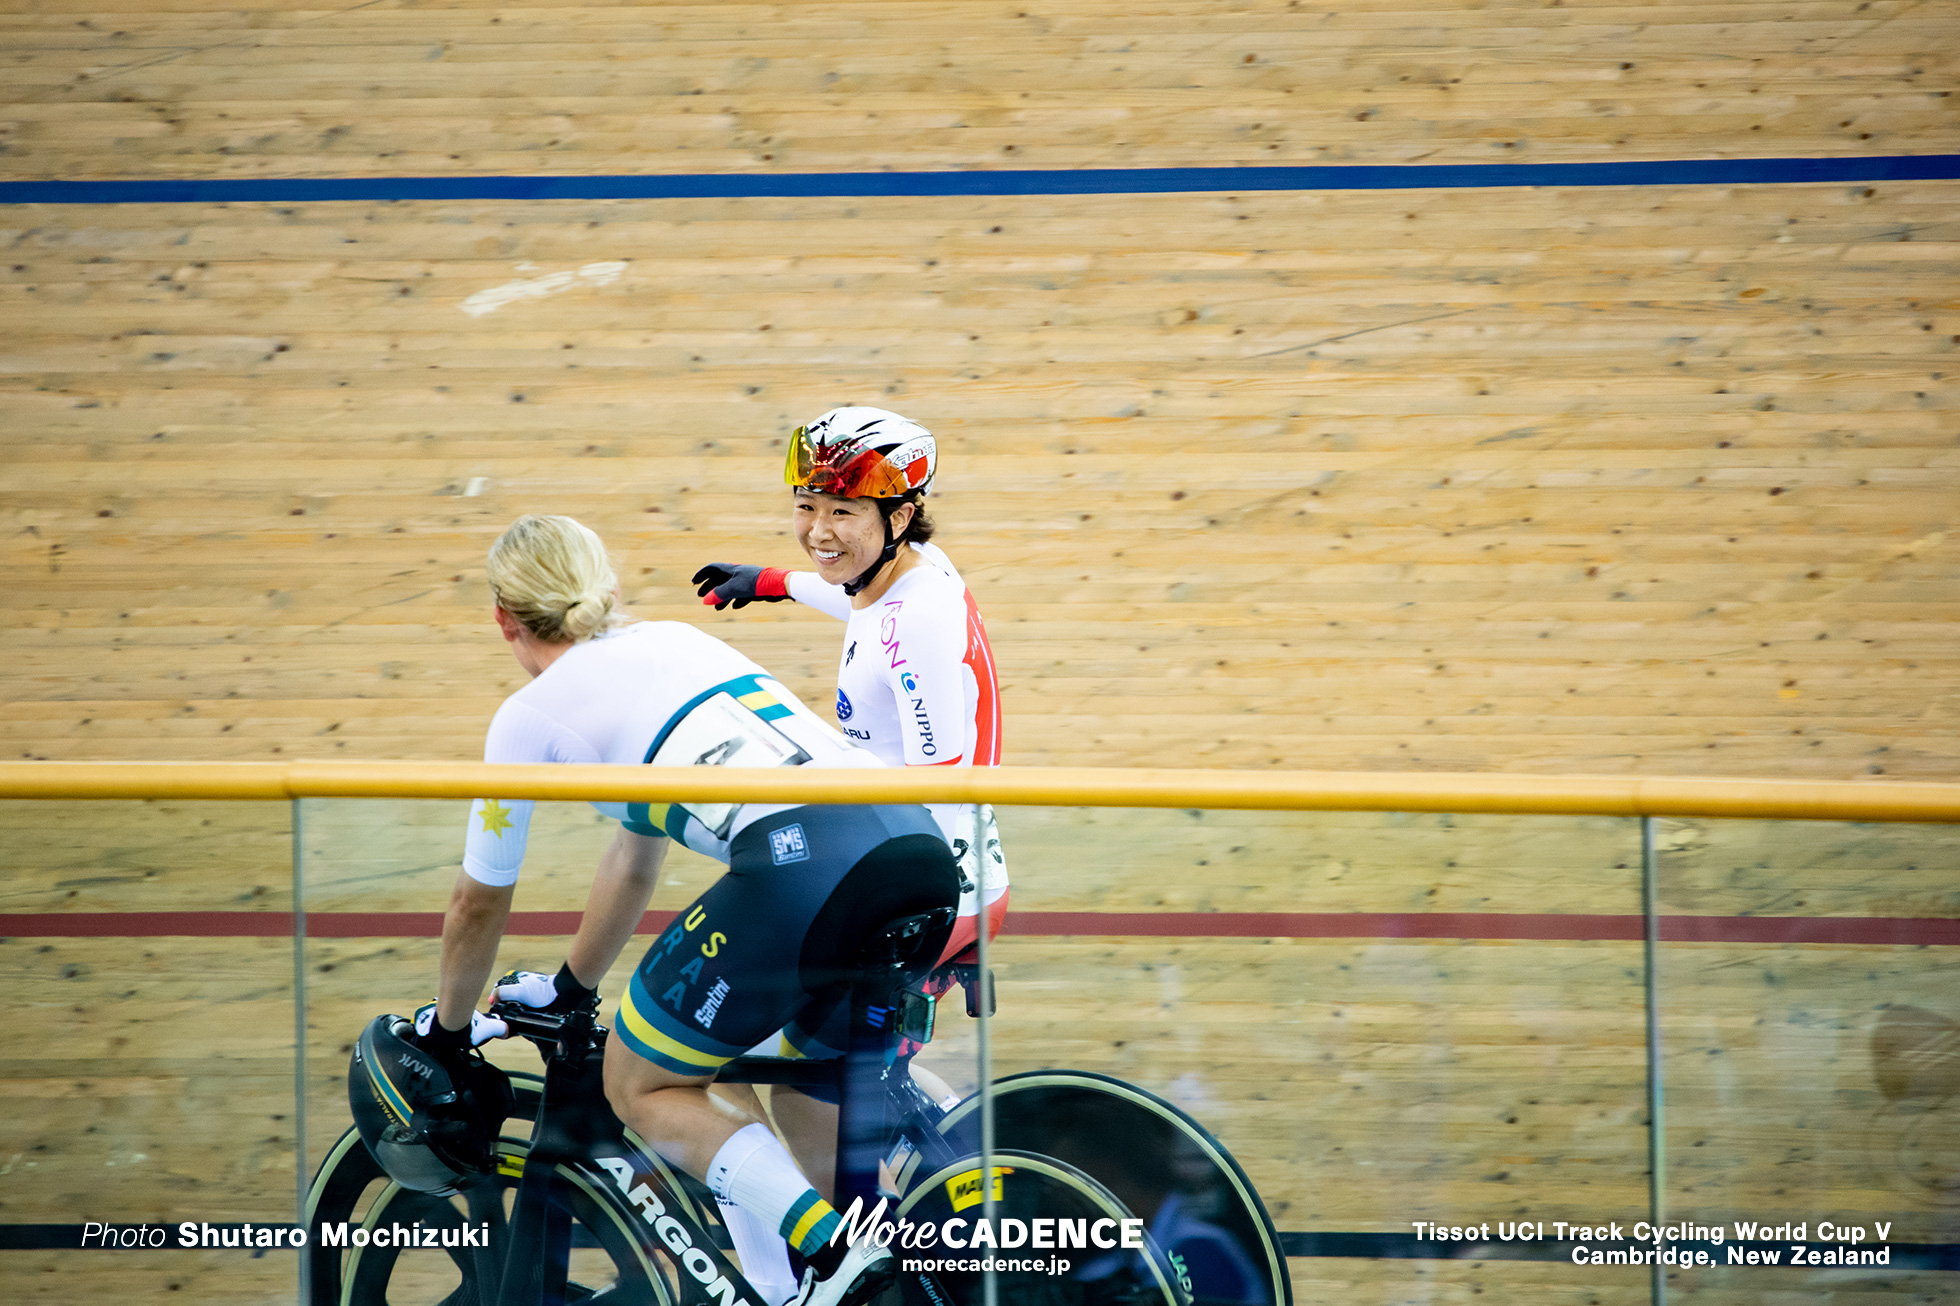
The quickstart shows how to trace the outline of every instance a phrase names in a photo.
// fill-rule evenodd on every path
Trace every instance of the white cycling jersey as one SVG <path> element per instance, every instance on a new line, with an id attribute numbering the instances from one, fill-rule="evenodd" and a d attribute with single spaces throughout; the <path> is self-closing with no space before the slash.
<path id="1" fill-rule="evenodd" d="M 756 663 L 708 633 L 681 622 L 637 622 L 573 646 L 499 707 L 486 737 L 485 762 L 759 766 L 878 767 L 878 757 L 843 738 Z M 726 863 L 729 841 L 750 823 L 793 804 L 594 804 L 595 808 L 639 833 L 671 836 L 686 846 Z M 463 864 L 474 880 L 496 887 L 516 882 L 524 855 L 534 802 L 488 798 L 473 802 Z"/>
<path id="2" fill-rule="evenodd" d="M 856 610 L 842 589 L 809 572 L 790 572 L 786 583 L 791 597 L 848 623 L 839 668 L 835 714 L 841 731 L 888 765 L 997 766 L 1000 758 L 1001 718 L 995 664 L 976 603 L 946 554 L 933 544 L 911 544 L 921 562 L 899 577 L 877 602 Z M 989 812 L 978 812 L 973 804 L 928 804 L 970 878 L 970 857 L 989 850 L 988 901 L 992 906 L 1007 890 L 1007 877 Z M 973 903 L 962 904 L 962 915 L 973 915 Z"/>

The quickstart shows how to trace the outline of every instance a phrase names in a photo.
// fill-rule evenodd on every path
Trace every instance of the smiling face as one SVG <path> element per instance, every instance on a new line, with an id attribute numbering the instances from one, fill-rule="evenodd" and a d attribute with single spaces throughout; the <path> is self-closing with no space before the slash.
<path id="1" fill-rule="evenodd" d="M 876 563 L 885 545 L 885 526 L 875 499 L 849 498 L 816 493 L 800 488 L 793 491 L 793 528 L 796 539 L 814 563 L 822 580 L 841 585 L 856 578 Z M 909 504 L 900 506 L 890 520 L 894 534 L 902 532 L 913 510 Z"/>
<path id="2" fill-rule="evenodd" d="M 822 580 L 839 585 L 855 578 L 875 563 L 885 544 L 884 525 L 876 502 L 868 498 L 848 498 L 816 493 L 800 488 L 793 492 L 793 529 L 797 541 L 816 566 Z"/>

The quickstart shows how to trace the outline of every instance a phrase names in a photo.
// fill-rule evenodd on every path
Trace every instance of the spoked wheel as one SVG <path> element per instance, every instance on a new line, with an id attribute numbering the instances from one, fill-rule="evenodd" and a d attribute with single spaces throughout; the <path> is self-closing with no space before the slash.
<path id="1" fill-rule="evenodd" d="M 382 1170 L 351 1128 L 329 1153 L 309 1194 L 307 1252 L 313 1306 L 491 1306 L 509 1247 L 509 1218 L 528 1144 L 521 1140 L 500 1140 L 498 1171 L 453 1197 L 439 1197 L 399 1187 Z M 572 1217 L 572 1237 L 565 1296 L 571 1303 L 595 1297 L 629 1306 L 675 1306 L 672 1259 L 653 1240 L 639 1210 L 629 1205 L 604 1169 L 583 1163 L 562 1168 L 555 1192 Z M 535 1115 L 537 1095 L 519 1082 L 519 1119 Z"/>
<path id="2" fill-rule="evenodd" d="M 1205 1128 L 1177 1107 L 1125 1082 L 1090 1072 L 1056 1070 L 1025 1073 L 997 1081 L 993 1087 L 996 1145 L 1056 1158 L 1095 1178 L 1140 1218 L 1201 1306 L 1291 1306 L 1293 1298 L 1287 1263 L 1266 1208 L 1237 1162 Z M 950 1112 L 939 1128 L 962 1148 L 978 1147 L 978 1099 L 968 1099 Z"/>
<path id="3" fill-rule="evenodd" d="M 920 1250 L 894 1250 L 894 1255 L 933 1262 L 930 1287 L 901 1275 L 899 1289 L 907 1306 L 950 1306 L 978 1306 L 984 1295 L 981 1261 L 1005 1261 L 1014 1268 L 997 1265 L 998 1298 L 1002 1306 L 1189 1306 L 1189 1300 L 1163 1252 L 1146 1237 L 1143 1249 L 1098 1246 L 1099 1242 L 1120 1243 L 1121 1222 L 1135 1218 L 1109 1190 L 1082 1171 L 1053 1158 L 1008 1149 L 994 1152 L 996 1230 L 1014 1221 L 1031 1237 L 1037 1220 L 1064 1246 L 954 1249 L 943 1244 Z M 967 1156 L 910 1184 L 895 1217 L 944 1228 L 944 1221 L 964 1218 L 969 1235 L 983 1208 L 978 1156 Z"/>

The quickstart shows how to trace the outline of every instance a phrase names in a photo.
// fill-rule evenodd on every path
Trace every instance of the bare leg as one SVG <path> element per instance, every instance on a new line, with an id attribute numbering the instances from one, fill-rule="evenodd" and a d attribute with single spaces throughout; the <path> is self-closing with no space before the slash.
<path id="1" fill-rule="evenodd" d="M 800 1169 L 810 1178 L 814 1188 L 828 1201 L 833 1199 L 835 1172 L 835 1149 L 839 1109 L 786 1086 L 775 1086 L 770 1095 L 768 1111 L 778 1133 L 783 1137 Z M 956 1096 L 945 1079 L 914 1061 L 910 1070 L 915 1083 L 937 1103 Z"/>
<path id="2" fill-rule="evenodd" d="M 799 1167 L 826 1202 L 833 1198 L 835 1174 L 835 1151 L 839 1112 L 837 1106 L 823 1102 L 786 1086 L 776 1086 L 771 1094 L 770 1111 L 778 1131 L 783 1137 Z"/>
<path id="3" fill-rule="evenodd" d="M 708 1091 L 713 1076 L 685 1076 L 662 1068 L 632 1052 L 620 1038 L 608 1041 L 604 1065 L 604 1084 L 608 1100 L 619 1117 L 649 1142 L 662 1157 L 698 1178 L 705 1178 L 717 1151 L 739 1130 L 759 1120 L 739 1106 Z"/>
<path id="4" fill-rule="evenodd" d="M 716 1082 L 711 1089 L 712 1095 L 722 1100 L 735 1109 L 745 1113 L 756 1121 L 768 1122 L 769 1116 L 754 1084 L 731 1084 Z"/>
<path id="5" fill-rule="evenodd" d="M 706 1181 L 729 1216 L 728 1229 L 756 1289 L 767 1302 L 789 1299 L 795 1291 L 784 1241 L 792 1243 L 806 1257 L 806 1276 L 847 1275 L 823 1301 L 888 1276 L 890 1255 L 874 1245 L 862 1249 L 836 1242 L 839 1219 L 771 1129 L 712 1088 L 712 1076 L 674 1073 L 637 1054 L 619 1037 L 607 1045 L 603 1076 L 607 1098 L 617 1115 L 669 1162 Z"/>

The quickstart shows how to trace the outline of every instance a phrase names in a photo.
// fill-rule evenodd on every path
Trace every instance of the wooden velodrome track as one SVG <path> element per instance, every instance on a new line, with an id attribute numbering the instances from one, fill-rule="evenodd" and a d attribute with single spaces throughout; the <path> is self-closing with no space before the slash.
<path id="1" fill-rule="evenodd" d="M 794 563 L 776 477 L 785 432 L 835 402 L 879 402 L 925 421 L 942 439 L 942 537 L 989 616 L 1013 762 L 1956 778 L 1956 180 L 1476 187 L 1455 187 L 1075 195 L 7 204 L 1 272 L 1 744 L 10 759 L 468 758 L 517 672 L 487 626 L 482 551 L 519 511 L 570 511 L 608 536 L 637 612 L 704 621 L 823 704 L 839 632 L 801 610 L 702 614 L 684 578 L 707 559 Z M 770 173 L 1362 164 L 1435 166 L 1955 154 L 1959 15 L 1952 0 L 1629 5 L 977 4 L 208 7 L 36 0 L 0 13 L 0 181 Z M 1285 1230 L 1405 1231 L 1414 1219 L 1637 1219 L 1647 1211 L 1640 945 L 1572 924 L 1534 940 L 1223 937 L 1174 912 L 1636 914 L 1638 832 L 1614 820 L 1018 811 L 1003 814 L 1019 910 L 1110 912 L 1139 933 L 1005 936 L 999 1070 L 1064 1063 L 1126 1076 L 1186 1103 L 1242 1156 Z M 0 911 L 211 914 L 203 934 L 0 941 L 0 975 L 27 1010 L 0 1065 L 0 1222 L 286 1217 L 293 1191 L 290 945 L 241 933 L 236 913 L 290 911 L 288 813 L 268 804 L 14 803 L 0 811 Z M 1959 1239 L 1955 951 L 1851 932 L 1840 943 L 1694 942 L 1664 949 L 1670 1214 L 1692 1218 L 1892 1218 L 1900 1240 Z M 1662 910 L 1693 916 L 1960 917 L 1951 829 L 1674 822 L 1664 827 Z M 461 819 L 451 804 L 309 803 L 309 912 L 436 912 L 453 874 Z M 421 1000 L 434 944 L 410 931 L 309 943 L 309 1142 L 316 1157 L 337 1129 L 345 1041 L 365 1016 Z M 1294 1260 L 1303 1301 L 1645 1301 L 1646 1274 L 1519 1262 Z M 279 1300 L 291 1263 L 208 1254 L 1 1253 L 10 1300 Z M 1670 1296 L 1698 1300 L 1955 1300 L 1954 1275 L 1676 1274 Z M 603 829 L 568 810 L 542 828 L 520 909 L 575 910 Z M 682 904 L 712 872 L 680 857 L 655 907 Z M 560 939 L 513 938 L 511 962 L 555 964 Z M 956 1079 L 965 1030 L 940 1055 Z"/>

